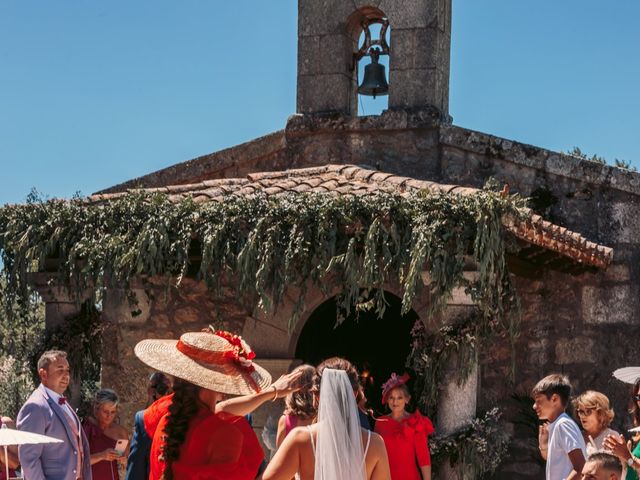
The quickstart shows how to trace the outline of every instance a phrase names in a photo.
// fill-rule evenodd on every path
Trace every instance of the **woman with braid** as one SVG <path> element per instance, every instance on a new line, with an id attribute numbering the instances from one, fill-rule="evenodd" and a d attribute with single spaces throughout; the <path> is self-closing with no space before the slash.
<path id="1" fill-rule="evenodd" d="M 135 354 L 147 365 L 174 377 L 173 395 L 167 411 L 154 427 L 150 459 L 150 480 L 253 480 L 256 476 L 264 454 L 252 429 L 243 417 L 266 401 L 290 394 L 289 385 L 295 381 L 296 375 L 284 376 L 270 386 L 270 374 L 252 361 L 255 355 L 241 337 L 222 331 L 204 331 L 184 333 L 179 340 L 143 340 L 135 346 Z M 226 395 L 243 395 L 223 402 Z"/>

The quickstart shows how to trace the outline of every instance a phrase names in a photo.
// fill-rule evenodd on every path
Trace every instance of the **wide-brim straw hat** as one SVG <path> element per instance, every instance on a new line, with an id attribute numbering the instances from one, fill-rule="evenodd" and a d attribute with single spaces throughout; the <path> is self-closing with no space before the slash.
<path id="1" fill-rule="evenodd" d="M 204 332 L 189 332 L 182 335 L 179 340 L 159 339 L 147 339 L 139 342 L 134 349 L 135 355 L 143 362 L 152 368 L 210 390 L 231 395 L 244 395 L 260 392 L 271 384 L 271 375 L 252 360 L 255 355 L 247 344 L 238 336 L 222 331 L 208 331 Z"/>
<path id="2" fill-rule="evenodd" d="M 626 383 L 633 384 L 640 378 L 640 367 L 626 367 L 615 370 L 613 373 L 613 376 L 618 379 Z"/>

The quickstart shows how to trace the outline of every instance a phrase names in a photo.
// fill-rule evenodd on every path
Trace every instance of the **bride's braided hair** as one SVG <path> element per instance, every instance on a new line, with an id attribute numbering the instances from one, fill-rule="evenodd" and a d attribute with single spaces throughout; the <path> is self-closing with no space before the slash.
<path id="1" fill-rule="evenodd" d="M 180 452 L 180 448 L 185 440 L 190 422 L 196 415 L 199 409 L 198 398 L 199 387 L 183 380 L 176 378 L 173 387 L 174 394 L 171 406 L 169 408 L 169 417 L 164 432 L 166 437 L 166 441 L 162 451 L 162 456 L 165 462 L 165 468 L 163 476 L 163 480 L 173 480 L 172 466 L 173 462 L 179 458 Z"/>
<path id="2" fill-rule="evenodd" d="M 350 383 L 354 391 L 358 391 L 360 384 L 359 374 L 356 368 L 346 359 L 339 357 L 334 357 L 327 359 L 318 365 L 313 381 L 313 390 L 319 393 L 322 378 L 322 374 L 325 368 L 337 370 L 342 370 L 346 372 Z"/>

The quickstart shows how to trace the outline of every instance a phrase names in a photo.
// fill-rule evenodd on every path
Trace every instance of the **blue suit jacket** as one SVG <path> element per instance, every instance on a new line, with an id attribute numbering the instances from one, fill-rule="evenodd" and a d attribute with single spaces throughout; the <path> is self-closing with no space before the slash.
<path id="1" fill-rule="evenodd" d="M 144 425 L 144 414 L 145 410 L 140 410 L 135 414 L 134 427 L 129 453 L 125 480 L 147 480 L 149 477 L 149 457 L 152 440 L 147 434 Z"/>
<path id="2" fill-rule="evenodd" d="M 48 396 L 44 388 L 41 384 L 31 395 L 22 407 L 17 418 L 17 429 L 61 439 L 64 443 L 29 445 L 20 445 L 19 450 L 19 455 L 23 476 L 28 480 L 75 480 L 80 476 L 76 471 L 78 454 L 75 436 L 61 407 Z M 78 426 L 81 437 L 84 456 L 81 475 L 83 480 L 91 480 L 90 452 L 88 442 L 82 428 Z"/>

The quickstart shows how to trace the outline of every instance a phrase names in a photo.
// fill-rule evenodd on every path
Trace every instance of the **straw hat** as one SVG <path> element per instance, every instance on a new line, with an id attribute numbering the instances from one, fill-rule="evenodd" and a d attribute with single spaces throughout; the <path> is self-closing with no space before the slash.
<path id="1" fill-rule="evenodd" d="M 233 395 L 243 395 L 259 392 L 271 384 L 271 376 L 266 370 L 253 362 L 255 354 L 241 337 L 228 332 L 208 330 L 203 332 L 189 332 L 182 335 L 179 340 L 148 339 L 140 342 L 135 346 L 134 353 L 142 362 L 155 369 L 210 390 Z"/>

